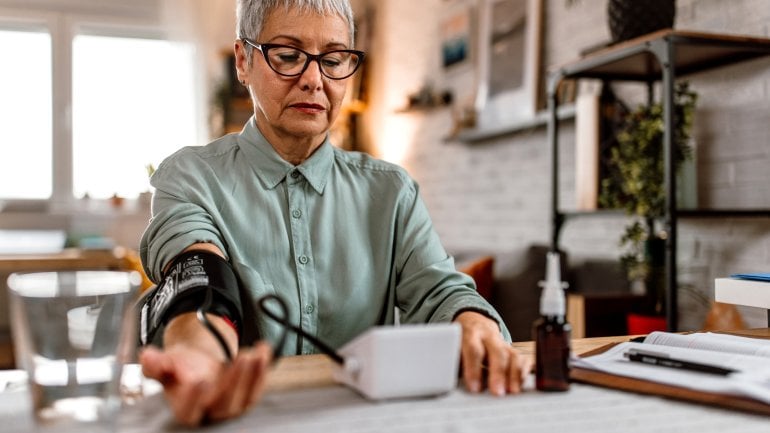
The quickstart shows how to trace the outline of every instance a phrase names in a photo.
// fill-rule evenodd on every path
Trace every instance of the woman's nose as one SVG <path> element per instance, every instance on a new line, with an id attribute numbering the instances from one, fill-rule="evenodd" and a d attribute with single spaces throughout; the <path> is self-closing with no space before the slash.
<path id="1" fill-rule="evenodd" d="M 308 88 L 317 89 L 321 87 L 323 79 L 323 76 L 320 69 L 320 64 L 318 60 L 312 60 L 308 66 L 303 73 L 299 76 L 300 81 L 299 84 L 303 89 Z"/>

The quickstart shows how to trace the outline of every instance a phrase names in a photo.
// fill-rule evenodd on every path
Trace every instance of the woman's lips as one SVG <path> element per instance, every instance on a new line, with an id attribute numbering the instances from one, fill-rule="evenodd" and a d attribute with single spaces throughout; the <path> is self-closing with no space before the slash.
<path id="1" fill-rule="evenodd" d="M 290 106 L 295 109 L 304 113 L 311 114 L 317 114 L 325 111 L 325 107 L 321 105 L 317 104 L 307 103 L 297 103 Z"/>

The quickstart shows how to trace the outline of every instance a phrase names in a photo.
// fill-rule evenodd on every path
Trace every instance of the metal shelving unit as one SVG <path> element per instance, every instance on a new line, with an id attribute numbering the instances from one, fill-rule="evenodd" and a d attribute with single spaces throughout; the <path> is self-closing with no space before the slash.
<path id="1" fill-rule="evenodd" d="M 548 140 L 551 145 L 552 183 L 552 221 L 551 244 L 554 249 L 558 249 L 560 233 L 567 219 L 595 214 L 618 213 L 611 211 L 600 211 L 595 213 L 563 211 L 559 209 L 559 172 L 558 168 L 559 130 L 557 89 L 562 80 L 587 78 L 608 81 L 642 82 L 648 84 L 648 100 L 652 101 L 654 83 L 661 81 L 661 95 L 664 112 L 664 179 L 666 195 L 666 207 L 663 224 L 667 233 L 665 266 L 666 276 L 666 311 L 667 327 L 669 331 L 678 331 L 676 254 L 677 248 L 677 222 L 678 218 L 757 217 L 770 217 L 770 209 L 698 209 L 678 210 L 676 200 L 676 180 L 673 154 L 672 133 L 674 129 L 673 108 L 674 86 L 676 79 L 698 72 L 770 55 L 770 39 L 683 31 L 667 29 L 611 46 L 556 68 L 549 74 L 547 86 L 548 100 Z"/>

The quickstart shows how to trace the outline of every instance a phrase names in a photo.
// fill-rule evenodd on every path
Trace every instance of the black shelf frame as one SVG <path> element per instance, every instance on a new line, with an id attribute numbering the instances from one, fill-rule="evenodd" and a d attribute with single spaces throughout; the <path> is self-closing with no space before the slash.
<path id="1" fill-rule="evenodd" d="M 665 255 L 666 291 L 666 321 L 668 330 L 674 332 L 678 330 L 678 306 L 676 261 L 677 241 L 677 220 L 681 218 L 770 217 L 770 209 L 678 209 L 676 201 L 676 182 L 673 140 L 674 121 L 673 115 L 675 79 L 691 74 L 770 55 L 770 39 L 717 34 L 691 32 L 666 29 L 606 48 L 554 69 L 549 75 L 547 85 L 548 111 L 547 138 L 550 144 L 552 173 L 551 210 L 551 248 L 558 251 L 560 234 L 566 220 L 572 217 L 615 214 L 622 213 L 617 211 L 567 212 L 559 209 L 559 149 L 558 88 L 563 80 L 587 78 L 608 81 L 629 81 L 646 83 L 648 87 L 648 101 L 653 102 L 653 87 L 656 82 L 661 81 L 661 96 L 664 112 L 664 189 L 666 193 L 666 203 L 662 226 L 667 233 Z"/>

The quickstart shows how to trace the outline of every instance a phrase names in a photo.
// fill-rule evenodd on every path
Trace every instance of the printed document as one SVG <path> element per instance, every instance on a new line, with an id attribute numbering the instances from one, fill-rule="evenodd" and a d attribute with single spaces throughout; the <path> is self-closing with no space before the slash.
<path id="1" fill-rule="evenodd" d="M 720 334 L 702 333 L 687 335 L 663 333 L 653 333 L 642 343 L 628 342 L 619 344 L 601 354 L 583 358 L 574 358 L 571 364 L 575 367 L 599 371 L 615 375 L 633 378 L 707 392 L 746 397 L 770 404 L 770 363 L 767 358 L 770 354 L 770 347 L 767 340 L 754 339 Z M 633 350 L 650 351 L 681 361 L 710 365 L 737 370 L 727 375 L 718 375 L 629 361 L 625 355 Z"/>

